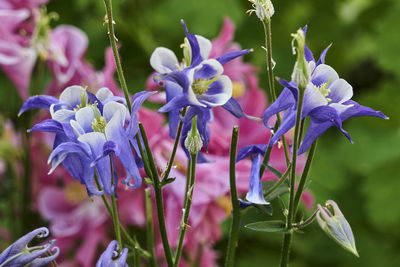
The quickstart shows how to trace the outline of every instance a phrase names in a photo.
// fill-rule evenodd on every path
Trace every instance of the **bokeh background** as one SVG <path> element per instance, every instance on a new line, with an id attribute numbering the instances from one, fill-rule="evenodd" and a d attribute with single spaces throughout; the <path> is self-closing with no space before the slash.
<path id="1" fill-rule="evenodd" d="M 300 1 L 281 0 L 273 1 L 275 8 L 272 24 L 273 56 L 276 62 L 275 75 L 289 79 L 295 58 L 291 53 L 291 33 L 308 24 L 307 43 L 316 56 L 329 44 L 333 43 L 326 60 L 345 79 L 353 85 L 355 101 L 381 111 L 391 118 L 387 121 L 374 118 L 357 118 L 346 121 L 343 126 L 351 135 L 355 142 L 352 146 L 336 129 L 330 129 L 320 139 L 310 177 L 309 188 L 313 193 L 318 204 L 332 198 L 338 203 L 353 229 L 360 258 L 356 258 L 336 245 L 321 231 L 316 223 L 307 228 L 304 233 L 295 235 L 292 253 L 293 266 L 400 266 L 400 177 L 399 173 L 400 157 L 400 0 L 304 0 Z M 266 88 L 267 82 L 264 51 L 261 47 L 264 41 L 262 26 L 255 16 L 250 17 L 244 12 L 252 7 L 246 0 L 114 0 L 114 15 L 116 22 L 116 33 L 121 45 L 120 50 L 128 84 L 133 93 L 144 89 L 146 80 L 152 70 L 149 64 L 149 57 L 156 46 L 175 47 L 177 53 L 184 34 L 179 20 L 184 18 L 191 31 L 211 39 L 217 37 L 225 16 L 229 16 L 236 25 L 235 41 L 245 48 L 253 48 L 254 52 L 244 58 L 260 69 L 260 87 Z M 83 0 L 63 1 L 51 0 L 47 10 L 57 12 L 60 18 L 51 25 L 71 24 L 80 28 L 88 35 L 89 43 L 86 59 L 100 70 L 104 64 L 104 49 L 109 45 L 105 27 L 102 22 L 105 13 L 102 0 Z M 282 236 L 278 234 L 265 234 L 242 229 L 237 254 L 237 266 L 278 266 Z M 18 122 L 16 115 L 22 103 L 12 84 L 0 70 L 0 116 Z M 0 157 L 7 160 L 12 158 L 13 149 L 3 140 L 0 144 Z M 223 259 L 226 241 L 225 237 L 215 245 Z M 12 217 L 3 216 L 1 225 L 7 225 Z M 250 211 L 248 218 L 262 215 Z M 228 222 L 222 225 L 226 234 Z"/>

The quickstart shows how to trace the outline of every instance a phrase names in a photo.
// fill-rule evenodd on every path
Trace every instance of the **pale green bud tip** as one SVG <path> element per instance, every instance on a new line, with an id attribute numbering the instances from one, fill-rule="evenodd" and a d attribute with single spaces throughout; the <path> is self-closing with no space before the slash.
<path id="1" fill-rule="evenodd" d="M 349 224 L 340 210 L 337 204 L 333 200 L 328 200 L 324 207 L 318 204 L 318 212 L 316 217 L 319 225 L 324 232 L 331 238 L 341 246 L 355 255 L 359 257 L 355 244 L 354 237 L 351 228 Z M 333 215 L 331 212 L 328 208 L 333 208 Z"/>
<path id="2" fill-rule="evenodd" d="M 185 140 L 185 146 L 187 150 L 188 150 L 190 154 L 197 154 L 201 149 L 203 145 L 200 135 L 197 129 L 197 116 L 195 116 L 192 120 L 192 126 L 190 131 L 187 136 Z"/>
<path id="3" fill-rule="evenodd" d="M 305 42 L 305 38 L 303 30 L 301 28 L 295 33 L 290 35 L 293 37 L 292 44 L 293 53 L 298 55 L 296 61 L 292 75 L 292 81 L 296 82 L 297 86 L 298 84 L 299 89 L 305 89 L 310 79 L 310 73 L 307 61 L 306 61 L 304 53 Z"/>
<path id="4" fill-rule="evenodd" d="M 258 18 L 262 21 L 266 20 L 265 19 L 269 20 L 275 12 L 274 7 L 271 1 L 269 0 L 249 0 L 249 2 L 251 2 L 253 8 L 247 11 L 247 13 L 251 15 L 254 12 Z"/>

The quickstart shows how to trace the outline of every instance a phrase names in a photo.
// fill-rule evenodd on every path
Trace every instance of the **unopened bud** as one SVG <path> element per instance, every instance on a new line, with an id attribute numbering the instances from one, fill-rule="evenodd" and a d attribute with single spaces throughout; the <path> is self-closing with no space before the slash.
<path id="1" fill-rule="evenodd" d="M 269 0 L 249 0 L 252 4 L 253 9 L 248 10 L 247 13 L 251 14 L 250 15 L 254 12 L 258 18 L 262 21 L 263 21 L 266 19 L 270 19 L 274 13 L 275 12 L 274 9 L 272 2 Z"/>
<path id="2" fill-rule="evenodd" d="M 296 61 L 292 75 L 291 80 L 297 84 L 299 88 L 299 90 L 305 90 L 305 89 L 307 85 L 310 80 L 310 73 L 309 68 L 307 62 L 305 58 L 304 50 L 305 44 L 305 38 L 304 33 L 302 29 L 299 29 L 296 33 L 291 35 L 293 39 L 292 43 L 293 53 L 298 55 Z"/>
<path id="3" fill-rule="evenodd" d="M 328 200 L 324 207 L 318 204 L 318 212 L 316 217 L 319 225 L 326 234 L 341 246 L 355 255 L 359 257 L 355 244 L 354 237 L 351 228 L 349 224 L 341 212 L 337 204 L 333 200 Z M 333 207 L 333 216 L 328 208 Z"/>
<path id="4" fill-rule="evenodd" d="M 197 129 L 197 116 L 194 116 L 192 120 L 191 130 L 189 132 L 185 140 L 185 146 L 187 150 L 188 150 L 190 154 L 197 154 L 201 149 L 203 145 L 200 135 Z"/>

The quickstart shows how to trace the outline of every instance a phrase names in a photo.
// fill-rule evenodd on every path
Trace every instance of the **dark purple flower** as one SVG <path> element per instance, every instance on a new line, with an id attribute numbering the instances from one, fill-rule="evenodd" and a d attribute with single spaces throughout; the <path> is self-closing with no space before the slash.
<path id="1" fill-rule="evenodd" d="M 57 258 L 59 254 L 59 248 L 54 246 L 55 240 L 50 240 L 47 244 L 28 247 L 28 244 L 36 237 L 41 238 L 49 236 L 49 231 L 46 227 L 42 227 L 32 231 L 19 239 L 11 245 L 5 250 L 0 254 L 0 267 L 26 266 L 30 266 L 34 267 L 45 266 Z"/>

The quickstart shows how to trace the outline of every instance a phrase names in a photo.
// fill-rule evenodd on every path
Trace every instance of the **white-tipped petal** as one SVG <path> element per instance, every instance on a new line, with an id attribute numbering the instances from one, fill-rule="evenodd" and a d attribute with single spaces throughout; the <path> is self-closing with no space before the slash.
<path id="1" fill-rule="evenodd" d="M 348 82 L 343 79 L 339 79 L 337 80 L 336 80 L 328 86 L 328 90 L 329 88 L 331 90 L 328 96 L 334 103 L 342 103 L 351 99 L 353 95 L 353 91 L 352 87 Z"/>
<path id="2" fill-rule="evenodd" d="M 151 56 L 150 60 L 150 64 L 153 68 L 155 70 L 159 73 L 163 74 L 171 72 L 178 69 L 179 63 L 177 58 L 173 51 L 169 49 L 162 47 L 157 47 Z"/>
<path id="3" fill-rule="evenodd" d="M 72 86 L 68 87 L 61 93 L 59 98 L 60 102 L 69 104 L 70 105 L 73 107 L 80 105 L 81 101 L 81 95 L 86 93 L 85 89 L 83 87 L 75 85 L 76 86 Z"/>
<path id="4" fill-rule="evenodd" d="M 204 37 L 199 35 L 195 35 L 199 45 L 200 50 L 200 54 L 203 59 L 204 60 L 208 59 L 209 56 L 211 52 L 212 46 L 212 44 L 210 40 Z"/>

